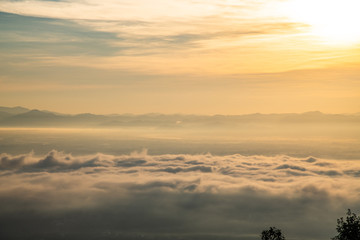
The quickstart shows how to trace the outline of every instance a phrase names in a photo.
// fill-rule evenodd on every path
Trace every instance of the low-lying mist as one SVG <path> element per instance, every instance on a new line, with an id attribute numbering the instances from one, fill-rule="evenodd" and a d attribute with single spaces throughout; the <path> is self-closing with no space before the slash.
<path id="1" fill-rule="evenodd" d="M 284 155 L 273 157 L 259 156 L 245 156 L 237 154 L 220 156 L 209 154 L 174 154 L 150 155 L 145 151 L 122 155 L 111 155 L 101 154 L 76 156 L 56 151 L 38 157 L 34 154 L 16 155 L 0 154 L 0 223 L 2 227 L 1 236 L 5 239 L 244 239 L 259 239 L 260 230 L 274 225 L 282 229 L 289 239 L 313 239 L 324 240 L 334 236 L 337 217 L 342 215 L 347 207 L 357 212 L 360 208 L 360 191 L 359 186 L 360 162 L 352 160 L 333 160 L 310 157 L 304 158 L 295 158 Z"/>
<path id="2" fill-rule="evenodd" d="M 258 126 L 244 129 L 207 128 L 196 128 L 168 129 L 146 127 L 94 129 L 88 128 L 81 129 L 55 128 L 0 128 L 0 151 L 12 154 L 23 154 L 33 151 L 37 154 L 45 154 L 54 149 L 76 155 L 80 154 L 93 154 L 99 152 L 109 154 L 128 154 L 135 150 L 147 149 L 152 154 L 187 154 L 193 154 L 210 153 L 218 155 L 232 154 L 273 156 L 283 154 L 298 157 L 314 156 L 335 159 L 360 159 L 360 126 L 326 126 L 304 125 L 291 127 L 276 125 Z"/>

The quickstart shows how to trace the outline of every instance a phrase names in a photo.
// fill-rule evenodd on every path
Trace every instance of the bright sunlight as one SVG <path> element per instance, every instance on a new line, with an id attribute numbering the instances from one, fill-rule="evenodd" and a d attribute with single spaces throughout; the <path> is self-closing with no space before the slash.
<path id="1" fill-rule="evenodd" d="M 311 34 L 320 37 L 324 43 L 333 44 L 344 44 L 346 45 L 360 42 L 360 29 L 358 25 L 360 22 L 360 16 L 359 12 L 360 8 L 360 1 L 356 0 L 291 0 L 286 3 L 286 10 L 292 20 L 302 22 L 311 26 Z"/>

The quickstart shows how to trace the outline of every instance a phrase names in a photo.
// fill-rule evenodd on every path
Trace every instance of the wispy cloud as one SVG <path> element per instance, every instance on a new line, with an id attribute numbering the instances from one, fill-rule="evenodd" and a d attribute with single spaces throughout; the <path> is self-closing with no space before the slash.
<path id="1" fill-rule="evenodd" d="M 3 1 L 0 6 L 3 35 L 2 45 L 5 52 L 16 53 L 25 53 L 32 56 L 42 57 L 45 62 L 61 65 L 82 66 L 93 68 L 117 69 L 159 74 L 198 74 L 213 75 L 267 72 L 278 72 L 301 68 L 310 68 L 323 67 L 330 62 L 338 62 L 333 53 L 330 58 L 319 54 L 317 45 L 313 42 L 309 43 L 300 33 L 308 27 L 304 24 L 292 22 L 278 12 L 281 1 L 216 1 L 181 1 L 175 0 L 167 1 L 159 0 L 154 4 L 147 1 L 116 1 L 110 0 L 103 2 L 88 0 L 86 1 Z M 348 60 L 349 53 L 341 50 L 336 55 L 342 54 Z"/>
<path id="2" fill-rule="evenodd" d="M 113 46 L 111 41 L 117 38 L 115 34 L 108 32 L 95 31 L 85 27 L 78 25 L 66 20 L 58 20 L 54 19 L 29 17 L 5 13 L 0 13 L 0 17 L 2 20 L 0 24 L 0 28 L 2 32 L 1 47 L 3 53 L 14 54 L 26 54 L 35 58 L 39 56 L 53 56 L 104 55 L 109 56 L 121 51 L 121 48 Z"/>
<path id="3" fill-rule="evenodd" d="M 107 0 L 100 3 L 95 0 L 89 0 L 83 1 L 79 0 L 71 1 L 44 1 L 33 0 L 29 1 L 2 1 L 0 10 L 13 13 L 34 16 L 67 19 L 110 20 L 147 19 L 151 19 L 172 18 L 179 19 L 202 16 L 209 16 L 221 14 L 225 12 L 234 14 L 235 13 L 239 14 L 240 12 L 247 13 L 259 9 L 259 6 L 272 6 L 265 1 L 243 1 L 239 2 L 229 1 L 199 1 L 187 0 L 183 1 L 173 0 L 157 0 L 155 4 L 145 0 L 134 1 L 124 0 L 117 1 L 115 0 Z M 254 18 L 259 16 L 250 15 L 246 15 L 247 18 Z M 278 1 L 272 1 L 273 5 Z"/>

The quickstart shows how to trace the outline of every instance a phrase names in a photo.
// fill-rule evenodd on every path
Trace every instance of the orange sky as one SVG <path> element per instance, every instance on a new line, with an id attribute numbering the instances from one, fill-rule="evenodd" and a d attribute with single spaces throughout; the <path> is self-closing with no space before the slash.
<path id="1" fill-rule="evenodd" d="M 26 107 L 45 109 L 70 113 L 86 112 L 101 113 L 145 113 L 149 112 L 211 114 L 237 114 L 259 112 L 300 112 L 317 110 L 329 113 L 360 112 L 360 31 L 357 25 L 360 20 L 356 10 L 360 5 L 356 0 L 335 1 L 279 0 L 264 1 L 204 0 L 160 0 L 150 1 L 108 0 L 99 2 L 94 0 L 54 1 L 13 1 L 5 0 L 0 3 L 1 64 L 0 75 L 0 105 L 9 106 L 21 105 Z"/>

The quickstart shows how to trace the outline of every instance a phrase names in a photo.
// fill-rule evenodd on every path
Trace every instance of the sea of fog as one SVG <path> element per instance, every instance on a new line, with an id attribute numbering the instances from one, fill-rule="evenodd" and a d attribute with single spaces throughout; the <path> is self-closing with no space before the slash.
<path id="1" fill-rule="evenodd" d="M 136 128 L 92 129 L 41 128 L 0 128 L 0 239 L 68 239 L 175 240 L 213 240 L 251 240 L 260 239 L 261 231 L 272 226 L 280 228 L 289 240 L 327 240 L 336 235 L 336 219 L 345 215 L 348 208 L 360 213 L 360 138 L 359 129 L 300 128 L 282 129 L 268 127 L 249 131 L 229 129 L 188 129 Z"/>

